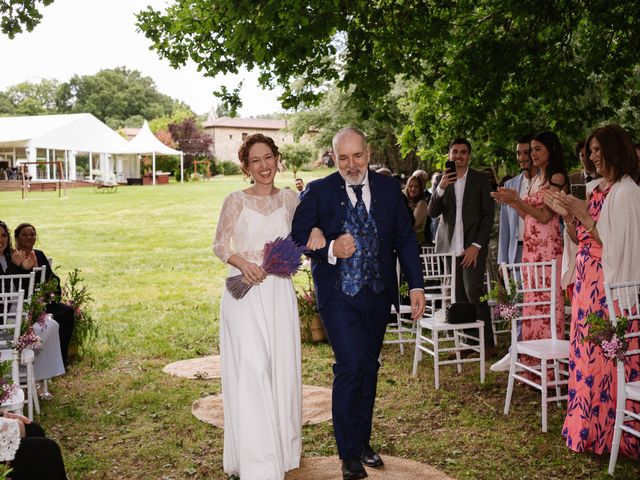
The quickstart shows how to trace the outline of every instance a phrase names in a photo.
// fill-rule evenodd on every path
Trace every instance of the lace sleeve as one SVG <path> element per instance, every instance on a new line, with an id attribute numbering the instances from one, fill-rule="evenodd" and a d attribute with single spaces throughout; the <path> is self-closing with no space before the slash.
<path id="1" fill-rule="evenodd" d="M 286 189 L 283 190 L 284 196 L 284 200 L 283 200 L 285 208 L 286 209 L 289 223 L 290 225 L 296 210 L 299 203 L 299 198 L 297 193 L 292 190 Z"/>
<path id="2" fill-rule="evenodd" d="M 226 264 L 229 258 L 235 253 L 232 249 L 231 240 L 235 222 L 239 216 L 242 209 L 242 197 L 233 193 L 226 197 L 223 203 L 218 222 L 215 237 L 213 243 L 213 252 Z"/>
<path id="3" fill-rule="evenodd" d="M 0 462 L 4 462 L 13 460 L 20 444 L 20 433 L 18 420 L 5 418 L 0 418 Z"/>

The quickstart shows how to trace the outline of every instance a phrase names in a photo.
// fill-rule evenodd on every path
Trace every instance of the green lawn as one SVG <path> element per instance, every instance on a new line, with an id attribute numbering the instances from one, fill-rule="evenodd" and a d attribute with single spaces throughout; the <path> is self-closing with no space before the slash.
<path id="1" fill-rule="evenodd" d="M 46 402 L 38 420 L 61 445 L 71 479 L 222 479 L 222 431 L 195 419 L 190 412 L 194 399 L 220 392 L 220 380 L 183 380 L 162 373 L 161 368 L 169 362 L 218 352 L 218 305 L 226 269 L 212 254 L 211 244 L 222 199 L 231 191 L 247 186 L 238 175 L 204 182 L 151 187 L 120 187 L 116 194 L 96 193 L 89 187 L 69 190 L 67 199 L 59 199 L 54 192 L 33 192 L 25 202 L 18 192 L 0 192 L 0 218 L 13 227 L 24 220 L 35 225 L 39 233 L 39 245 L 64 275 L 74 267 L 80 268 L 95 299 L 94 314 L 101 328 L 96 353 L 73 365 L 67 375 L 52 382 L 53 401 Z M 459 479 L 499 479 L 606 478 L 607 457 L 569 453 L 560 436 L 564 408 L 550 407 L 549 434 L 540 433 L 539 394 L 524 388 L 516 388 L 510 417 L 502 416 L 506 375 L 488 372 L 486 384 L 480 386 L 476 366 L 468 366 L 460 376 L 448 367 L 441 374 L 442 389 L 434 391 L 431 364 L 425 360 L 416 379 L 410 377 L 412 353 L 399 354 L 397 346 L 384 347 L 372 443 L 386 453 L 426 462 Z M 326 345 L 303 347 L 303 373 L 305 384 L 331 386 L 331 349 Z M 330 423 L 303 428 L 304 456 L 336 454 Z M 617 478 L 640 478 L 639 463 L 620 458 Z M 282 173 L 277 182 L 294 188 L 292 173 Z M 299 173 L 306 180 L 325 173 Z"/>

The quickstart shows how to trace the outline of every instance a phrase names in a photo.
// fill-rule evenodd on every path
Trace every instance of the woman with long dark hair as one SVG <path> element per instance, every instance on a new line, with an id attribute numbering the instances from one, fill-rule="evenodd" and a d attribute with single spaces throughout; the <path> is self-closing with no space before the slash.
<path id="1" fill-rule="evenodd" d="M 560 216 L 543 203 L 543 191 L 567 191 L 568 179 L 564 165 L 562 147 L 557 135 L 549 130 L 535 134 L 530 143 L 532 163 L 539 171 L 531 182 L 528 193 L 524 198 L 520 198 L 516 190 L 501 188 L 491 195 L 497 200 L 513 207 L 524 220 L 523 249 L 522 262 L 544 262 L 556 259 L 556 331 L 558 339 L 564 339 L 564 304 L 561 283 L 561 263 L 563 248 L 563 239 L 560 224 Z M 523 322 L 521 340 L 529 340 L 551 338 L 550 321 L 541 319 Z M 530 298 L 525 297 L 525 302 L 538 301 L 548 301 L 548 298 L 538 298 L 542 293 L 527 294 Z M 536 307 L 524 307 L 523 316 L 539 314 Z M 550 377 L 554 376 L 552 371 Z"/>

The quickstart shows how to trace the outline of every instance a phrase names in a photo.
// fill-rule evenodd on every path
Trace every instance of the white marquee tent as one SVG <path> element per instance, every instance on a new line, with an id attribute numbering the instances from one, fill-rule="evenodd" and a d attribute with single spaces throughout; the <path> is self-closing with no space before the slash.
<path id="1" fill-rule="evenodd" d="M 155 186 L 156 180 L 156 154 L 163 155 L 180 155 L 180 175 L 181 183 L 183 182 L 184 174 L 184 163 L 183 152 L 171 148 L 162 143 L 151 131 L 146 120 L 145 119 L 143 126 L 135 137 L 129 141 L 129 147 L 134 148 L 137 153 L 142 154 L 152 154 L 152 167 L 153 183 Z"/>
<path id="2" fill-rule="evenodd" d="M 77 174 L 76 155 L 81 154 L 88 154 L 88 164 L 84 172 L 85 178 L 91 180 L 100 177 L 106 178 L 114 174 L 118 182 L 126 182 L 128 178 L 140 178 L 140 160 L 138 154 L 157 154 L 180 155 L 182 164 L 182 152 L 167 147 L 154 137 L 146 123 L 138 136 L 130 143 L 90 113 L 73 114 L 13 117 L 0 117 L 0 161 L 12 167 L 16 167 L 23 162 L 40 162 L 63 161 L 65 178 L 72 180 L 80 179 Z M 49 180 L 56 178 L 56 171 L 46 164 L 46 172 L 38 172 L 36 164 L 28 164 L 29 174 L 35 179 Z M 154 162 L 154 185 L 155 183 L 155 160 Z"/>

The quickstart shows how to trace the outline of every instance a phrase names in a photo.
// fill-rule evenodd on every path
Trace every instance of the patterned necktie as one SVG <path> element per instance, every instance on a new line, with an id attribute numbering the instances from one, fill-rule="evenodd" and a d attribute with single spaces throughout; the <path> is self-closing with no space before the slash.
<path id="1" fill-rule="evenodd" d="M 350 185 L 350 188 L 352 188 L 356 196 L 356 201 L 355 208 L 358 218 L 365 224 L 367 217 L 367 211 L 363 199 L 363 195 L 362 191 L 363 185 L 361 184 L 359 185 Z"/>

